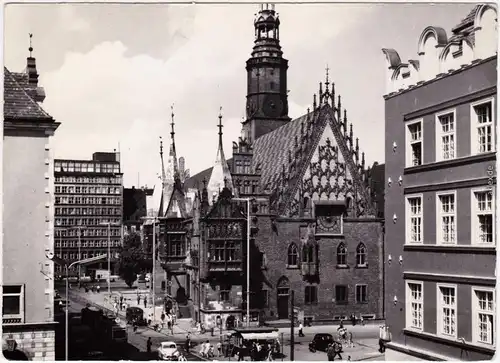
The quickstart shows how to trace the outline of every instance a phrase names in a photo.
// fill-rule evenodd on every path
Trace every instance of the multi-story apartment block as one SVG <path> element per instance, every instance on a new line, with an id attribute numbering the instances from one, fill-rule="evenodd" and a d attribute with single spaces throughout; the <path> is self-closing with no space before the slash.
<path id="1" fill-rule="evenodd" d="M 95 152 L 91 160 L 55 160 L 54 166 L 55 186 L 55 254 L 68 261 L 75 261 L 108 253 L 108 240 L 110 241 L 111 263 L 113 269 L 119 249 L 122 243 L 123 199 L 123 179 L 120 167 L 119 153 L 111 153 Z M 103 260 L 83 267 L 82 274 L 87 270 L 90 274 L 97 268 L 107 268 L 107 261 Z M 60 273 L 60 267 L 56 266 L 56 273 Z M 77 273 L 75 268 L 71 273 Z"/>
<path id="2" fill-rule="evenodd" d="M 496 295 L 495 291 L 496 239 L 495 222 L 496 204 L 496 159 L 497 31 L 497 9 L 489 5 L 478 5 L 454 28 L 449 39 L 444 29 L 430 26 L 424 30 L 418 43 L 419 59 L 403 63 L 395 50 L 384 48 L 388 69 L 388 93 L 385 97 L 386 127 L 386 187 L 385 214 L 386 218 L 385 265 L 386 324 L 393 338 L 387 345 L 386 360 L 487 360 L 493 357 L 496 347 Z"/>
<path id="3" fill-rule="evenodd" d="M 53 175 L 51 171 L 53 163 L 50 141 L 59 124 L 40 106 L 46 96 L 43 88 L 38 85 L 38 75 L 35 58 L 29 54 L 26 71 L 19 73 L 12 72 L 4 68 L 3 176 L 2 181 L 3 209 L 2 278 L 2 340 L 8 346 L 3 348 L 4 358 L 16 360 L 55 360 L 55 330 L 53 296 L 53 263 L 46 257 L 48 252 L 53 251 L 53 224 L 54 220 L 53 201 Z"/>

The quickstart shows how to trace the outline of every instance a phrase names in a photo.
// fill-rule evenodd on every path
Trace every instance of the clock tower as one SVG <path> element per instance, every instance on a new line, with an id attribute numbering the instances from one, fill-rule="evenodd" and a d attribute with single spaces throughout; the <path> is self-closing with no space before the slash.
<path id="1" fill-rule="evenodd" d="M 252 142 L 261 136 L 276 129 L 290 121 L 288 114 L 287 77 L 288 61 L 282 57 L 283 53 L 279 41 L 279 29 L 280 21 L 273 4 L 262 4 L 254 22 L 255 34 L 255 41 L 251 57 L 246 61 L 247 79 L 246 119 L 243 123 L 243 136 Z"/>

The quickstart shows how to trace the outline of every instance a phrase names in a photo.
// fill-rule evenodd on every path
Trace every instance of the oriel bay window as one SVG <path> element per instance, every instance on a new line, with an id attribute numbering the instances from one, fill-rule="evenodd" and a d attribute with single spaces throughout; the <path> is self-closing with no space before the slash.
<path id="1" fill-rule="evenodd" d="M 184 234 L 169 234 L 168 236 L 167 253 L 168 256 L 179 257 L 185 256 L 186 255 L 185 248 Z"/>
<path id="2" fill-rule="evenodd" d="M 237 261 L 241 260 L 240 251 L 240 245 L 233 241 L 211 241 L 209 247 L 210 256 L 209 259 L 211 261 L 229 261 L 227 262 Z"/>

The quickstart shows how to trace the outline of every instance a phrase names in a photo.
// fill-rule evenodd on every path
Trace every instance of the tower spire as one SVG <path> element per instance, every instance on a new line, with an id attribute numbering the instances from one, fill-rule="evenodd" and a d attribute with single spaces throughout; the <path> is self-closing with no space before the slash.
<path id="1" fill-rule="evenodd" d="M 29 44 L 30 44 L 29 48 L 30 58 L 32 57 L 33 48 L 32 46 L 32 42 L 33 34 L 31 33 L 29 33 Z"/>
<path id="2" fill-rule="evenodd" d="M 218 116 L 219 122 L 217 126 L 219 129 L 218 133 L 219 137 L 217 154 L 208 185 L 207 189 L 210 203 L 212 202 L 216 195 L 218 195 L 223 188 L 227 188 L 233 190 L 233 184 L 231 174 L 224 154 L 222 138 L 223 134 L 222 130 L 223 126 L 222 121 L 222 107 L 220 107 Z"/>

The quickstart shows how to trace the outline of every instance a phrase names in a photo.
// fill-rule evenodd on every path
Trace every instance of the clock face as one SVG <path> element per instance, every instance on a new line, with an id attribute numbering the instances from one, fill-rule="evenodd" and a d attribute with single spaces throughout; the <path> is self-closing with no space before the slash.
<path id="1" fill-rule="evenodd" d="M 263 109 L 265 116 L 270 117 L 279 117 L 283 115 L 284 107 L 283 101 L 281 99 L 280 95 L 273 94 L 271 95 L 267 95 L 264 100 Z"/>

